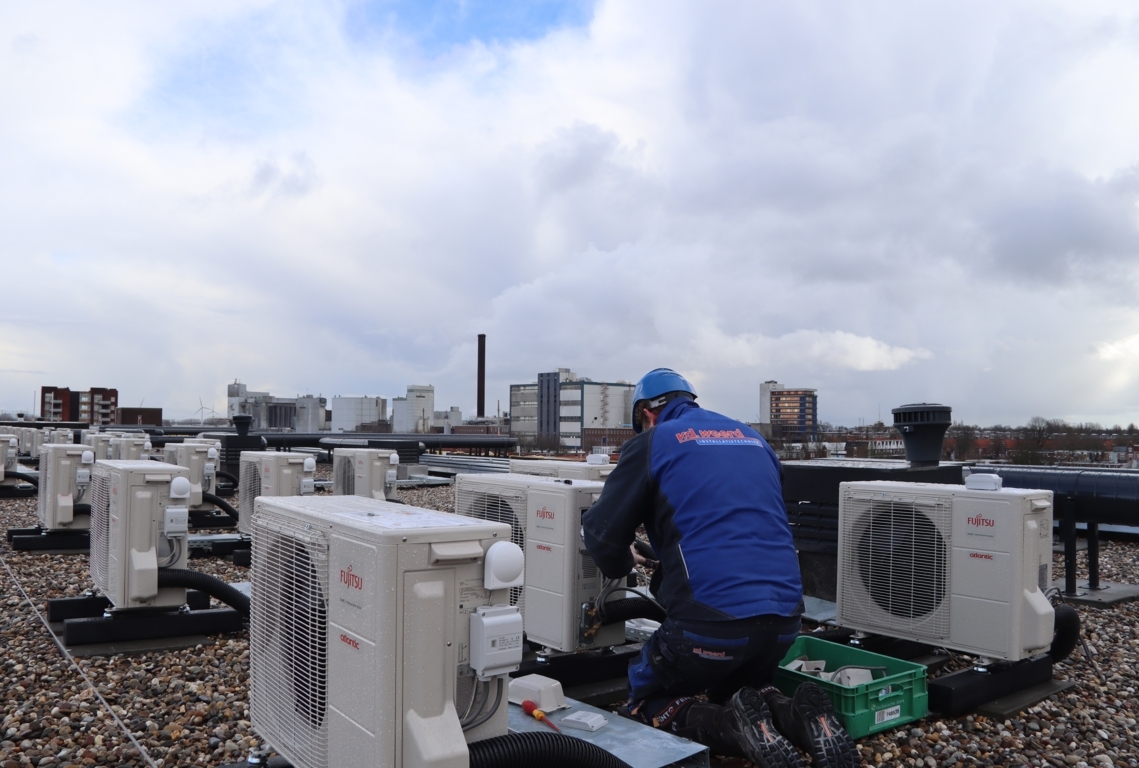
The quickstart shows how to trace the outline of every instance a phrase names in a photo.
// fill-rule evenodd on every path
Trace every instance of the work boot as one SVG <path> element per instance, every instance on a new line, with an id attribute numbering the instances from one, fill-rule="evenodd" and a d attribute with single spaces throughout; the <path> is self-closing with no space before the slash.
<path id="1" fill-rule="evenodd" d="M 797 746 L 810 754 L 815 768 L 859 768 L 860 759 L 857 748 L 851 738 L 835 715 L 831 701 L 824 690 L 815 683 L 803 683 L 796 690 L 793 698 L 788 698 L 772 686 L 764 688 L 761 694 L 773 715 L 777 728 Z"/>
<path id="2" fill-rule="evenodd" d="M 733 735 L 731 724 L 731 716 L 726 708 L 720 705 L 700 702 L 691 705 L 685 714 L 684 724 L 675 730 L 676 735 L 707 746 L 713 754 L 730 757 L 742 757 L 746 756 L 738 740 Z"/>
<path id="3" fill-rule="evenodd" d="M 805 762 L 795 747 L 775 726 L 770 709 L 759 692 L 752 688 L 744 687 L 735 693 L 729 700 L 725 708 L 728 734 L 739 744 L 747 758 L 762 768 L 805 768 Z"/>

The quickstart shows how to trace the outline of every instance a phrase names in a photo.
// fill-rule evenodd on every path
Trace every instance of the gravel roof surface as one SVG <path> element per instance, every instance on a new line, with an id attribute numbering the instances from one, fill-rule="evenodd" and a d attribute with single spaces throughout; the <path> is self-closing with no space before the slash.
<path id="1" fill-rule="evenodd" d="M 62 656 L 6 569 L 0 569 L 0 768 L 27 766 L 149 765 L 84 679 L 86 675 L 157 766 L 220 765 L 238 761 L 259 744 L 248 719 L 248 633 L 217 637 L 190 650 L 77 659 L 80 672 Z M 1139 602 L 1112 609 L 1079 608 L 1090 650 L 1108 681 L 1102 684 L 1080 649 L 1055 669 L 1056 677 L 1076 680 L 1078 686 L 1001 723 L 984 717 L 930 718 L 859 741 L 865 765 L 938 765 L 1139 766 Z M 92 587 L 86 555 L 40 555 L 12 551 L 0 537 L 0 555 L 41 612 L 47 599 L 79 596 Z M 1102 542 L 1101 571 L 1104 580 L 1139 583 L 1139 542 Z M 0 499 L 0 527 L 27 527 L 35 524 L 35 499 Z M 403 489 L 400 496 L 408 503 L 449 511 L 453 509 L 452 488 Z M 249 572 L 221 559 L 192 560 L 190 567 L 230 581 L 247 581 Z M 747 766 L 743 760 L 715 759 L 717 766 Z M 1062 557 L 1053 564 L 1056 578 L 1063 577 Z M 328 476 L 328 466 L 320 465 L 317 476 Z"/>

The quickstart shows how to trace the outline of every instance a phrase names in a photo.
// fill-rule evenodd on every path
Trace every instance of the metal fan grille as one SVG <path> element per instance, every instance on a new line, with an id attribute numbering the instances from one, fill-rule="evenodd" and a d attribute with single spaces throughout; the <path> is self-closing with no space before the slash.
<path id="1" fill-rule="evenodd" d="M 261 495 L 261 462 L 255 458 L 243 458 L 240 463 L 239 482 L 239 502 L 238 507 L 239 517 L 238 530 L 243 533 L 250 533 L 255 499 Z"/>
<path id="2" fill-rule="evenodd" d="M 843 578 L 840 619 L 853 625 L 874 626 L 931 638 L 947 638 L 950 627 L 949 591 L 952 508 L 948 503 L 915 503 L 911 501 L 845 498 L 840 522 L 843 545 L 839 560 Z"/>
<path id="3" fill-rule="evenodd" d="M 108 571 L 109 567 L 110 537 L 110 471 L 104 464 L 96 463 L 92 470 L 88 492 L 90 496 L 90 569 L 93 581 L 100 591 L 107 593 L 109 586 Z"/>
<path id="4" fill-rule="evenodd" d="M 250 626 L 250 695 L 252 723 L 259 734 L 294 765 L 309 768 L 326 768 L 328 758 L 327 691 L 327 635 L 328 543 L 318 531 L 305 529 L 301 523 L 262 511 L 253 517 L 253 579 Z"/>
<path id="5" fill-rule="evenodd" d="M 510 524 L 511 530 L 511 541 L 526 551 L 524 518 L 526 506 L 526 495 L 522 489 L 501 488 L 489 492 L 483 487 L 469 487 L 460 480 L 456 488 L 456 511 L 460 514 L 485 520 Z M 510 589 L 510 605 L 518 607 L 520 612 L 524 612 L 524 587 L 515 587 Z"/>
<path id="6" fill-rule="evenodd" d="M 336 466 L 334 476 L 334 488 L 333 493 L 336 495 L 355 495 L 355 456 L 341 456 L 336 459 Z"/>

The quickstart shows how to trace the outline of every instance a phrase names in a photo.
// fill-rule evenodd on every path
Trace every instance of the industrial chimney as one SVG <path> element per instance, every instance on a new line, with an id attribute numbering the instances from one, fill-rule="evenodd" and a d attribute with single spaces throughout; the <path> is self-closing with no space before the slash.
<path id="1" fill-rule="evenodd" d="M 486 334 L 478 334 L 477 392 L 477 417 L 481 419 L 485 417 L 485 351 Z"/>
<path id="2" fill-rule="evenodd" d="M 937 466 L 940 461 L 944 436 L 951 423 L 951 408 L 940 404 L 921 403 L 905 405 L 892 409 L 894 421 L 893 425 L 902 435 L 906 457 L 912 467 Z"/>

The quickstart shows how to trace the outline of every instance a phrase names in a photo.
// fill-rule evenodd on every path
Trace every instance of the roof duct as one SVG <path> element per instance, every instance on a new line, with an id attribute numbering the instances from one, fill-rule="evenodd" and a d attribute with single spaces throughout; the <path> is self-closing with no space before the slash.
<path id="1" fill-rule="evenodd" d="M 894 426 L 902 435 L 906 458 L 912 467 L 937 466 L 940 462 L 943 440 L 948 427 L 952 424 L 950 407 L 938 404 L 921 403 L 905 405 L 893 409 Z"/>

